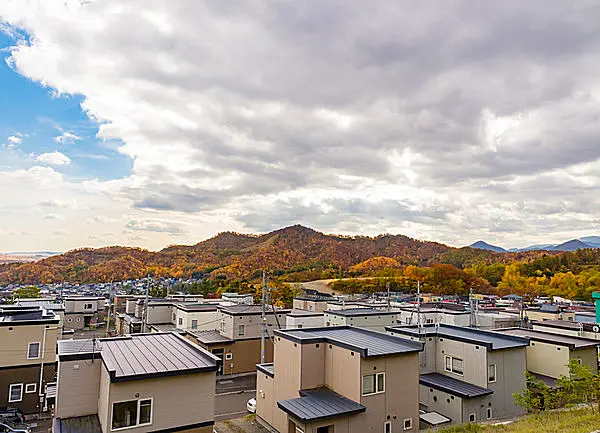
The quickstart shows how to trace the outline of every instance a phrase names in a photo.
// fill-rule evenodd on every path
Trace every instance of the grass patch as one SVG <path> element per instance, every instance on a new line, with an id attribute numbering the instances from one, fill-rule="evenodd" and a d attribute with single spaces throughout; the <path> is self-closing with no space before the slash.
<path id="1" fill-rule="evenodd" d="M 439 433 L 550 433 L 589 433 L 600 428 L 600 414 L 596 413 L 592 414 L 591 410 L 587 409 L 577 409 L 573 410 L 566 410 L 547 412 L 536 415 L 531 415 L 507 425 L 496 426 L 486 425 L 468 424 L 446 428 L 439 431 Z"/>

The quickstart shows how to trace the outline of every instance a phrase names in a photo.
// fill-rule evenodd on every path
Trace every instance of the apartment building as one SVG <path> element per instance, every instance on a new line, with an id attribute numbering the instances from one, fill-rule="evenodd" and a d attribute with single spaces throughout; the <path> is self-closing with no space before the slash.
<path id="1" fill-rule="evenodd" d="M 560 320 L 549 320 L 545 321 L 534 321 L 530 322 L 532 329 L 544 332 L 587 338 L 587 339 L 600 340 L 600 324 L 592 323 L 573 322 Z"/>
<path id="2" fill-rule="evenodd" d="M 471 321 L 471 313 L 465 310 L 464 306 L 455 304 L 433 303 L 421 304 L 418 309 L 416 304 L 405 306 L 399 308 L 398 316 L 399 324 L 407 325 L 428 324 L 445 324 L 459 326 L 469 326 Z"/>
<path id="3" fill-rule="evenodd" d="M 417 432 L 419 428 L 418 385 L 419 377 L 419 353 L 423 347 L 421 343 L 360 328 L 344 326 L 283 330 L 275 330 L 274 363 L 257 365 L 257 393 L 256 413 L 260 422 L 281 433 L 314 433 Z"/>
<path id="4" fill-rule="evenodd" d="M 590 368 L 594 374 L 598 372 L 598 349 L 600 341 L 575 336 L 563 335 L 535 330 L 520 328 L 512 328 L 497 331 L 507 335 L 514 335 L 528 339 L 530 343 L 526 350 L 527 356 L 527 370 L 533 374 L 549 386 L 553 386 L 556 379 L 569 375 L 569 362 L 574 360 Z"/>
<path id="5" fill-rule="evenodd" d="M 46 385 L 54 380 L 56 368 L 56 344 L 60 330 L 59 317 L 49 310 L 44 310 L 38 307 L 20 307 L 0 306 L 0 408 L 7 407 L 17 408 L 28 414 L 41 412 L 44 406 Z"/>
<path id="6" fill-rule="evenodd" d="M 106 299 L 102 297 L 78 297 L 69 297 L 65 298 L 64 303 L 65 308 L 63 326 L 66 329 L 72 329 L 77 330 L 91 327 L 99 325 L 103 323 L 105 319 L 105 303 Z"/>
<path id="7" fill-rule="evenodd" d="M 286 329 L 293 328 L 309 328 L 320 327 L 324 326 L 325 321 L 323 312 L 318 312 L 303 310 L 298 310 L 294 309 L 286 315 Z"/>
<path id="8" fill-rule="evenodd" d="M 350 308 L 352 309 L 332 310 L 326 310 L 324 313 L 325 326 L 354 326 L 377 331 L 384 331 L 387 326 L 394 326 L 398 324 L 398 310 L 382 310 L 371 308 Z"/>
<path id="9" fill-rule="evenodd" d="M 180 432 L 213 433 L 214 416 L 216 357 L 176 333 L 154 333 L 94 340 L 65 340 L 58 343 L 58 370 L 56 404 L 53 431 L 57 433 L 72 431 L 91 433 L 105 433 L 128 429 L 138 432 Z"/>
<path id="10" fill-rule="evenodd" d="M 420 402 L 423 413 L 421 419 L 427 424 L 427 420 L 439 414 L 451 423 L 462 423 L 517 416 L 522 414 L 523 410 L 515 404 L 512 395 L 525 388 L 526 350 L 530 341 L 523 337 L 476 329 L 444 325 L 430 325 L 421 327 L 388 327 L 387 331 L 393 335 L 398 335 L 424 343 L 424 349 L 420 356 Z"/>
<path id="11" fill-rule="evenodd" d="M 215 324 L 218 330 L 186 329 L 187 337 L 219 358 L 219 365 L 218 374 L 232 374 L 252 372 L 256 370 L 256 364 L 260 362 L 261 346 L 261 319 L 262 311 L 261 306 L 255 305 L 218 306 L 218 319 Z M 265 362 L 271 362 L 273 358 L 273 346 L 272 342 L 274 330 L 286 327 L 286 317 L 290 310 L 278 309 L 266 306 L 266 327 L 267 337 L 265 343 Z"/>

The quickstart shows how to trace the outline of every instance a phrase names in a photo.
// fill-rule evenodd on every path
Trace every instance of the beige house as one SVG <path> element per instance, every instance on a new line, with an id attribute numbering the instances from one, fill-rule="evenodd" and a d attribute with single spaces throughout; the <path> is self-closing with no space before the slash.
<path id="1" fill-rule="evenodd" d="M 101 297 L 89 297 L 75 296 L 65 298 L 64 303 L 65 310 L 63 324 L 63 329 L 72 329 L 77 330 L 100 325 L 105 321 L 105 298 Z"/>
<path id="2" fill-rule="evenodd" d="M 575 321 L 575 311 L 569 310 L 561 306 L 554 304 L 543 304 L 539 307 L 531 308 L 527 308 L 524 314 L 528 321 L 541 321 L 552 320 Z"/>
<path id="3" fill-rule="evenodd" d="M 515 404 L 512 395 L 525 388 L 526 349 L 530 341 L 522 337 L 502 334 L 495 332 L 447 325 L 429 326 L 419 327 L 414 326 L 386 328 L 389 333 L 406 337 L 412 340 L 423 342 L 425 346 L 420 358 L 420 396 L 422 428 L 433 427 L 443 423 L 458 423 L 475 422 L 492 419 L 512 417 L 523 414 L 523 410 Z"/>
<path id="4" fill-rule="evenodd" d="M 286 329 L 295 328 L 311 328 L 320 327 L 324 326 L 324 318 L 325 314 L 322 312 L 318 312 L 303 310 L 299 310 L 293 309 L 287 314 L 286 319 Z"/>
<path id="5" fill-rule="evenodd" d="M 548 385 L 554 385 L 555 380 L 563 376 L 568 376 L 569 372 L 568 363 L 574 360 L 590 368 L 594 374 L 598 372 L 598 349 L 600 341 L 575 336 L 563 335 L 521 328 L 513 328 L 499 331 L 505 334 L 528 338 L 530 342 L 527 348 L 527 370 L 532 373 Z"/>
<path id="6" fill-rule="evenodd" d="M 259 421 L 282 433 L 318 433 L 417 432 L 419 428 L 418 385 L 419 375 L 418 354 L 423 344 L 392 336 L 354 327 L 311 328 L 275 331 L 274 363 L 257 366 L 257 382 L 256 411 Z"/>
<path id="7" fill-rule="evenodd" d="M 532 321 L 531 323 L 532 329 L 540 331 L 585 338 L 589 339 L 600 340 L 600 324 L 590 323 L 573 322 L 560 320 L 549 320 L 545 321 Z"/>
<path id="8" fill-rule="evenodd" d="M 68 340 L 59 342 L 57 391 L 53 431 L 57 433 L 75 430 L 85 424 L 87 433 L 105 433 L 123 430 L 138 432 L 176 432 L 213 433 L 214 416 L 216 357 L 176 333 L 154 333 L 131 336 L 93 340 Z"/>
<path id="9" fill-rule="evenodd" d="M 22 307 L 0 306 L 0 408 L 9 407 L 18 408 L 26 414 L 37 413 L 44 409 L 45 395 L 47 384 L 53 382 L 56 369 L 56 350 L 57 338 L 60 332 L 59 317 L 52 312 L 38 307 Z"/>
<path id="10" fill-rule="evenodd" d="M 303 297 L 297 297 L 293 299 L 293 309 L 298 310 L 303 310 L 311 312 L 320 313 L 324 312 L 327 308 L 328 302 L 333 301 L 332 297 L 312 296 L 307 296 Z"/>
<path id="11" fill-rule="evenodd" d="M 371 308 L 349 308 L 351 309 L 333 310 L 326 310 L 324 313 L 325 326 L 352 326 L 359 327 L 375 331 L 383 332 L 387 326 L 394 326 L 399 323 L 398 320 L 399 310 L 383 310 Z"/>

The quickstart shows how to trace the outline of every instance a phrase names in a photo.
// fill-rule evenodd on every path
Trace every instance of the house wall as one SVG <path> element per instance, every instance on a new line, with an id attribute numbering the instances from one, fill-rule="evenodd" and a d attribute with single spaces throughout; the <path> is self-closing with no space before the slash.
<path id="1" fill-rule="evenodd" d="M 496 382 L 488 382 L 486 387 L 495 392 L 489 397 L 488 406 L 491 402 L 492 413 L 494 418 L 501 418 L 518 416 L 524 414 L 523 409 L 514 402 L 513 394 L 522 391 L 526 386 L 526 380 L 524 374 L 527 356 L 525 347 L 488 352 L 487 363 L 485 369 L 489 365 L 496 364 Z M 487 415 L 485 412 L 481 416 Z"/>
<path id="2" fill-rule="evenodd" d="M 56 363 L 56 350 L 58 330 L 58 323 L 53 324 L 38 324 L 26 325 L 0 326 L 0 368 L 14 366 L 40 365 L 42 356 L 42 348 L 44 340 L 44 329 L 46 329 L 46 335 L 45 346 L 43 356 L 44 363 Z M 35 342 L 40 342 L 40 358 L 34 359 L 27 359 L 28 353 L 28 344 Z"/>
<path id="3" fill-rule="evenodd" d="M 194 312 L 190 311 L 185 311 L 175 307 L 173 311 L 176 317 L 175 324 L 179 329 L 192 329 L 192 321 L 197 320 L 197 330 L 219 330 L 219 316 L 217 310 L 211 311 L 198 311 Z M 181 324 L 179 323 L 181 318 Z"/>
<path id="4" fill-rule="evenodd" d="M 102 365 L 102 359 L 95 359 L 94 361 L 90 360 L 64 361 L 58 363 L 57 394 L 55 408 L 55 416 L 59 418 L 65 418 L 96 414 L 98 411 L 98 400 L 100 384 L 100 373 Z"/>
<path id="5" fill-rule="evenodd" d="M 128 314 L 134 315 L 136 311 L 136 304 L 139 298 L 130 298 L 132 299 L 127 299 L 126 302 L 125 312 Z"/>
<path id="6" fill-rule="evenodd" d="M 148 309 L 148 313 L 147 324 L 162 324 L 173 323 L 172 318 L 172 309 L 175 308 L 171 305 L 155 305 L 149 304 Z"/>
<path id="7" fill-rule="evenodd" d="M 237 340 L 259 338 L 261 335 L 261 318 L 260 314 L 235 315 L 227 314 L 219 310 L 218 315 L 217 325 L 222 334 L 229 338 Z M 284 327 L 286 323 L 286 314 L 282 313 L 277 313 L 277 320 L 271 312 L 266 317 L 267 328 L 272 336 L 274 330 L 279 328 L 277 321 L 278 319 L 280 327 Z M 244 336 L 239 336 L 239 325 L 244 324 Z M 221 329 L 221 322 L 223 326 Z"/>
<path id="8" fill-rule="evenodd" d="M 533 330 L 546 332 L 560 335 L 580 337 L 597 340 L 600 340 L 600 332 L 584 331 L 580 332 L 579 330 L 573 329 L 566 329 L 546 326 L 541 323 L 537 324 L 533 324 Z"/>
<path id="9" fill-rule="evenodd" d="M 327 387 L 340 394 L 354 401 L 359 402 L 361 395 L 361 366 L 359 353 L 330 344 L 326 344 L 325 353 L 325 382 Z"/>
<path id="10" fill-rule="evenodd" d="M 215 371 L 190 375 L 184 375 L 113 383 L 109 385 L 110 391 L 107 398 L 108 409 L 104 415 L 104 425 L 110 427 L 112 415 L 112 406 L 114 402 L 152 398 L 152 424 L 148 426 L 129 428 L 129 432 L 144 432 L 182 427 L 202 423 L 209 423 L 214 420 L 215 390 Z M 105 381 L 107 377 L 103 376 L 101 380 Z"/>
<path id="11" fill-rule="evenodd" d="M 386 326 L 392 326 L 397 324 L 397 315 L 395 314 L 374 315 L 356 316 L 341 316 L 325 312 L 324 322 L 326 326 L 344 326 L 344 325 L 364 328 L 373 331 L 384 332 Z"/>
<path id="12" fill-rule="evenodd" d="M 531 372 L 541 374 L 555 378 L 568 374 L 568 365 L 570 356 L 568 347 L 562 346 L 536 341 L 531 341 L 527 349 L 527 369 Z"/>
<path id="13" fill-rule="evenodd" d="M 293 317 L 288 315 L 286 318 L 286 329 L 295 328 L 301 328 L 324 327 L 324 315 L 314 316 L 297 316 Z"/>
<path id="14" fill-rule="evenodd" d="M 318 312 L 324 312 L 327 308 L 327 302 L 323 301 L 316 301 L 297 299 L 293 299 L 293 308 L 302 310 Z"/>
<path id="15" fill-rule="evenodd" d="M 575 349 L 572 351 L 570 351 L 570 360 L 581 359 L 583 365 L 585 365 L 591 369 L 592 373 L 596 374 L 598 371 L 598 349 L 595 347 L 591 347 L 587 348 Z"/>
<path id="16" fill-rule="evenodd" d="M 419 400 L 422 405 L 426 406 L 428 411 L 436 411 L 451 419 L 453 424 L 462 423 L 463 421 L 463 411 L 462 406 L 463 399 L 457 396 L 454 396 L 446 392 L 420 385 L 419 386 Z"/>
<path id="17" fill-rule="evenodd" d="M 274 351 L 275 365 L 274 363 L 275 372 L 274 376 L 275 382 L 273 387 L 274 393 L 273 401 L 277 401 L 287 399 L 300 397 L 298 392 L 301 388 L 301 349 L 300 344 L 295 343 L 284 338 L 276 337 Z M 288 421 L 287 414 L 275 406 L 273 413 L 273 422 L 271 425 L 280 432 L 287 432 Z"/>
<path id="18" fill-rule="evenodd" d="M 325 385 L 325 361 L 326 343 L 300 344 L 301 356 L 301 378 L 300 389 L 310 389 L 319 387 Z"/>
<path id="19" fill-rule="evenodd" d="M 274 389 L 275 379 L 260 371 L 257 371 L 257 384 L 256 388 L 257 390 L 256 397 L 257 403 L 256 414 L 270 425 L 273 425 L 273 419 L 274 411 L 279 410 L 277 407 L 277 402 L 275 399 Z"/>
<path id="20" fill-rule="evenodd" d="M 110 378 L 108 372 L 103 366 L 100 370 L 100 379 L 98 399 L 98 416 L 103 432 L 105 433 L 110 431 L 110 423 L 109 419 L 110 415 L 110 404 L 111 398 L 110 393 L 111 389 Z"/>
<path id="21" fill-rule="evenodd" d="M 392 421 L 392 431 L 407 431 L 417 432 L 419 428 L 419 361 L 417 353 L 409 353 L 382 357 L 360 359 L 360 370 L 359 378 L 365 375 L 381 372 L 385 372 L 385 393 L 364 396 L 360 396 L 359 402 L 367 407 L 367 411 L 352 417 L 350 428 L 350 432 L 383 432 L 385 421 Z M 412 429 L 404 430 L 404 419 L 412 419 Z"/>
<path id="22" fill-rule="evenodd" d="M 487 365 L 487 354 L 486 347 L 473 344 L 456 341 L 441 337 L 434 337 L 437 339 L 436 348 L 436 368 L 439 373 L 483 387 L 487 387 L 487 371 L 485 366 Z M 449 355 L 463 360 L 463 374 L 461 375 L 445 371 L 445 355 Z"/>
<path id="23" fill-rule="evenodd" d="M 15 367 L 5 367 L 0 369 L 0 408 L 9 407 L 21 409 L 26 414 L 40 413 L 40 406 L 39 385 L 41 364 L 37 365 L 26 365 Z M 44 364 L 42 391 L 44 393 L 46 383 L 54 381 L 56 367 L 56 363 Z M 9 388 L 11 384 L 23 384 L 23 389 L 22 400 L 18 402 L 8 402 L 9 398 Z M 25 393 L 25 384 L 36 384 L 35 392 L 31 393 Z"/>
<path id="24" fill-rule="evenodd" d="M 492 396 L 484 396 L 462 400 L 462 423 L 466 423 L 470 421 L 470 415 L 475 413 L 475 422 L 481 422 L 487 420 L 487 410 L 489 407 L 492 411 L 492 415 L 489 419 L 501 416 L 496 413 L 496 409 L 492 401 Z"/>
<path id="25" fill-rule="evenodd" d="M 568 311 L 557 313 L 551 313 L 533 310 L 526 310 L 525 313 L 530 321 L 558 320 L 573 321 L 575 320 L 575 312 L 568 312 Z"/>
<path id="26" fill-rule="evenodd" d="M 220 344 L 213 344 L 207 345 L 200 342 L 192 335 L 188 335 L 185 337 L 212 353 L 216 350 L 223 349 L 224 353 L 223 358 L 223 375 L 253 372 L 256 371 L 256 364 L 260 363 L 260 348 L 261 344 L 260 339 L 246 340 L 239 340 L 232 343 Z M 268 337 L 265 341 L 265 363 L 269 363 L 273 361 L 273 344 Z M 231 354 L 232 360 L 225 359 L 227 354 Z"/>
<path id="27" fill-rule="evenodd" d="M 104 309 L 105 303 L 105 298 L 89 299 L 71 299 L 67 298 L 64 302 L 65 306 L 65 313 L 85 313 L 87 314 L 105 310 Z M 83 307 L 88 304 L 92 304 L 92 308 L 87 309 Z"/>

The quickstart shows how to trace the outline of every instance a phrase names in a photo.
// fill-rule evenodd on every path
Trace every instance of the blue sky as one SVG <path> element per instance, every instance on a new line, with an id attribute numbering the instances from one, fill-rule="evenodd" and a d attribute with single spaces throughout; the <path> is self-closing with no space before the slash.
<path id="1" fill-rule="evenodd" d="M 74 95 L 54 96 L 51 90 L 17 73 L 8 65 L 6 60 L 10 55 L 10 47 L 16 44 L 17 40 L 0 31 L 0 96 L 0 143 L 4 143 L 8 136 L 19 136 L 23 141 L 10 153 L 0 154 L 0 166 L 5 169 L 28 168 L 36 163 L 35 156 L 46 153 L 59 152 L 67 156 L 72 163 L 61 167 L 60 171 L 70 178 L 107 180 L 121 178 L 128 175 L 133 165 L 130 158 L 119 153 L 116 148 L 122 143 L 116 141 L 103 141 L 96 138 L 98 124 L 87 116 L 80 107 L 84 97 Z M 56 138 L 65 133 L 74 134 L 78 139 L 71 138 L 58 143 Z"/>

